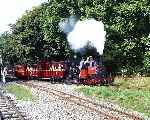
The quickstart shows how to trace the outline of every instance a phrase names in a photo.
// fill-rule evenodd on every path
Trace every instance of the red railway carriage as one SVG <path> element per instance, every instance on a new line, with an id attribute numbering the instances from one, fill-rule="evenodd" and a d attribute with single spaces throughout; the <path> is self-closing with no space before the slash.
<path id="1" fill-rule="evenodd" d="M 31 77 L 36 78 L 41 78 L 48 79 L 53 77 L 58 78 L 63 78 L 64 76 L 65 69 L 64 66 L 64 62 L 57 62 L 51 61 L 53 62 L 45 61 L 41 61 L 43 62 L 39 62 L 38 64 L 31 65 L 33 66 L 21 65 L 16 65 L 15 72 L 15 76 L 19 78 L 27 78 Z"/>
<path id="2" fill-rule="evenodd" d="M 43 61 L 45 62 L 41 62 L 37 64 L 32 67 L 33 71 L 32 69 L 32 74 L 31 76 L 35 77 L 48 79 L 52 77 L 64 78 L 62 77 L 64 77 L 64 73 L 65 69 L 64 66 L 64 62 L 57 62 L 51 61 L 53 62 Z"/>

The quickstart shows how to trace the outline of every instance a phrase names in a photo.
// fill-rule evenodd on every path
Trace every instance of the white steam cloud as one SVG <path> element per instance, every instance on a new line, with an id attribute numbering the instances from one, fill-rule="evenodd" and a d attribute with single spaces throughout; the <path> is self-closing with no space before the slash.
<path id="1" fill-rule="evenodd" d="M 98 50 L 96 51 L 100 53 L 98 54 L 103 54 L 103 51 L 106 38 L 105 40 L 106 31 L 105 33 L 104 29 L 104 25 L 101 21 L 97 21 L 94 19 L 89 19 L 82 21 L 77 21 L 76 23 L 76 20 L 72 18 L 68 18 L 70 19 L 66 19 L 68 20 L 64 22 L 60 22 L 60 24 L 59 25 L 62 30 L 66 33 L 67 33 L 67 37 L 68 41 L 74 50 L 78 50 L 82 48 L 89 42 Z M 73 20 L 75 21 L 72 21 Z M 74 24 L 71 24 L 72 23 Z"/>

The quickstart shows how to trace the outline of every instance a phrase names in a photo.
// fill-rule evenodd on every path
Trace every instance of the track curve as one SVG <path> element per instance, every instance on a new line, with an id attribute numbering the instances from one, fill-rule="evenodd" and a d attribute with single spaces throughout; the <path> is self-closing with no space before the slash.
<path id="1" fill-rule="evenodd" d="M 144 120 L 144 119 L 138 116 L 122 111 L 116 109 L 103 105 L 96 103 L 93 102 L 87 99 L 82 98 L 71 94 L 60 91 L 55 89 L 49 88 L 48 88 L 45 86 L 38 85 L 34 84 L 34 82 L 32 83 L 22 82 L 18 82 L 16 83 L 21 84 L 27 86 L 43 91 L 47 92 L 48 94 L 52 94 L 60 97 L 61 98 L 70 102 L 72 102 L 76 104 L 84 107 L 91 110 L 91 111 L 96 112 L 99 114 L 101 114 L 107 117 L 112 120 L 121 120 L 123 116 L 124 117 L 127 118 L 131 120 Z M 98 109 L 99 106 L 102 109 Z"/>

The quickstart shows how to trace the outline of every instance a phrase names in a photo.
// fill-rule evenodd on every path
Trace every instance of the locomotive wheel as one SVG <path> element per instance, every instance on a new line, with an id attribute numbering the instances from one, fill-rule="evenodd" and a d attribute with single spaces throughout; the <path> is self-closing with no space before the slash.
<path id="1" fill-rule="evenodd" d="M 108 85 L 113 85 L 114 80 L 112 79 L 110 80 L 108 80 Z"/>

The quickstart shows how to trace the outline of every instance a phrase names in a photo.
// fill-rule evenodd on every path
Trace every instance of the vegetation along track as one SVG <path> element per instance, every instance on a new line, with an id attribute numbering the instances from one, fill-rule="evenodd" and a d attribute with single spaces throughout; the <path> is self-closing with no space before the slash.
<path id="1" fill-rule="evenodd" d="M 60 98 L 76 104 L 84 107 L 92 111 L 105 116 L 112 120 L 116 120 L 127 119 L 127 118 L 131 120 L 144 120 L 144 119 L 133 114 L 129 113 L 119 110 L 115 109 L 111 107 L 105 106 L 107 105 L 102 105 L 91 101 L 87 99 L 82 98 L 71 94 L 60 91 L 55 89 L 49 88 L 45 86 L 38 85 L 33 83 L 23 82 L 18 82 L 18 84 L 22 84 L 26 86 L 27 86 L 43 91 L 48 92 L 46 93 L 50 94 L 60 97 Z"/>
<path id="2" fill-rule="evenodd" d="M 16 107 L 14 102 L 9 97 L 4 95 L 4 93 L 2 89 L 0 89 L 0 120 L 27 120 L 25 119 L 25 115 L 23 115 L 23 113 L 19 111 L 17 107 Z"/>

